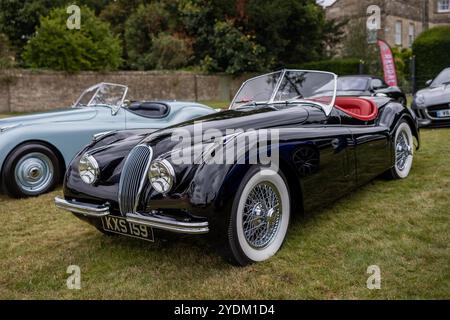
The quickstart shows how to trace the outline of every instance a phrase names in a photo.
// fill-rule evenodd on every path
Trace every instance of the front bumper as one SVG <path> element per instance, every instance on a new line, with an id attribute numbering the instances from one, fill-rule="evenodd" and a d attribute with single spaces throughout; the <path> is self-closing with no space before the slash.
<path id="1" fill-rule="evenodd" d="M 412 109 L 416 115 L 419 123 L 419 127 L 446 127 L 450 126 L 450 117 L 446 117 L 442 118 L 437 117 L 435 113 L 437 108 L 434 106 L 418 107 L 413 103 Z"/>
<path id="2" fill-rule="evenodd" d="M 124 217 L 128 222 L 145 225 L 157 229 L 176 233 L 189 234 L 205 234 L 209 232 L 209 224 L 206 220 L 201 222 L 193 221 L 187 222 L 155 215 L 142 215 L 129 213 Z M 73 201 L 66 200 L 56 197 L 55 202 L 56 207 L 69 212 L 81 215 L 88 218 L 95 218 L 100 219 L 111 214 L 110 209 L 107 205 L 94 205 Z"/>

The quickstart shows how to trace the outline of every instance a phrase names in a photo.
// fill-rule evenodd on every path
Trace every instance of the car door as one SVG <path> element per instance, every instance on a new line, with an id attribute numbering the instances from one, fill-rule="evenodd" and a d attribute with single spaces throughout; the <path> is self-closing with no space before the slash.
<path id="1" fill-rule="evenodd" d="M 145 117 L 137 113 L 133 112 L 129 110 L 125 110 L 126 122 L 126 129 L 147 129 L 145 128 L 154 129 L 161 129 L 167 127 L 168 125 L 167 117 L 159 118 L 155 118 Z"/>
<path id="2" fill-rule="evenodd" d="M 382 126 L 372 125 L 374 126 L 348 126 L 348 128 L 351 132 L 353 137 L 353 143 L 355 150 L 355 158 L 356 168 L 357 184 L 360 185 L 364 184 L 378 176 L 390 168 L 391 164 L 391 156 L 390 135 L 389 128 Z"/>
<path id="3" fill-rule="evenodd" d="M 356 160 L 354 145 L 354 140 L 350 129 L 337 123 L 332 124 L 326 122 L 319 125 L 315 124 L 303 125 L 299 133 L 300 136 L 311 135 L 311 137 L 305 139 L 298 146 L 293 155 L 294 163 L 299 171 L 295 158 L 295 152 L 303 152 L 302 148 L 309 148 L 309 151 L 316 152 L 316 158 L 315 167 L 306 171 L 300 169 L 300 176 L 304 200 L 304 206 L 307 211 L 311 211 L 325 206 L 341 197 L 351 191 L 356 185 Z"/>

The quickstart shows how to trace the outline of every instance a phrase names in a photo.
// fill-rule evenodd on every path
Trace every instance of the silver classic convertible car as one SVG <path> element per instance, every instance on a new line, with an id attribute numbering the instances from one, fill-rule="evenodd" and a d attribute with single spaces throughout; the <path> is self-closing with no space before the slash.
<path id="1" fill-rule="evenodd" d="M 3 191 L 14 197 L 36 196 L 50 191 L 61 179 L 67 166 L 79 150 L 88 143 L 112 131 L 128 129 L 159 129 L 198 117 L 214 113 L 213 109 L 201 104 L 191 102 L 159 101 L 130 102 L 125 100 L 129 88 L 123 85 L 106 83 L 100 83 L 85 90 L 72 107 L 57 111 L 8 118 L 0 120 L 0 180 Z"/>

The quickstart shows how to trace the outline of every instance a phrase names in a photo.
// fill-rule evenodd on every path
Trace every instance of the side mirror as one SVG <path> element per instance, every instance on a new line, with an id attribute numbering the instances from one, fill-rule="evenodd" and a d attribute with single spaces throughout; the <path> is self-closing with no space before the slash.
<path id="1" fill-rule="evenodd" d="M 425 83 L 427 87 L 429 87 L 433 81 L 434 80 L 427 80 L 429 81 L 425 81 L 427 82 Z"/>

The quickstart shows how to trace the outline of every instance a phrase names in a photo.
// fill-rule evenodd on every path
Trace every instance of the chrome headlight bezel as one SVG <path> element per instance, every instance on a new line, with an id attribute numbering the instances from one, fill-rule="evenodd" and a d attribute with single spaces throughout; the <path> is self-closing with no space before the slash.
<path id="1" fill-rule="evenodd" d="M 151 185 L 155 191 L 162 194 L 166 194 L 171 191 L 175 183 L 176 178 L 174 169 L 172 165 L 168 160 L 162 159 L 158 159 L 151 162 L 147 175 Z"/>
<path id="2" fill-rule="evenodd" d="M 93 156 L 86 153 L 80 159 L 78 165 L 78 171 L 79 175 L 83 182 L 89 185 L 93 185 L 97 182 L 100 175 L 100 169 L 98 163 L 94 157 Z"/>

